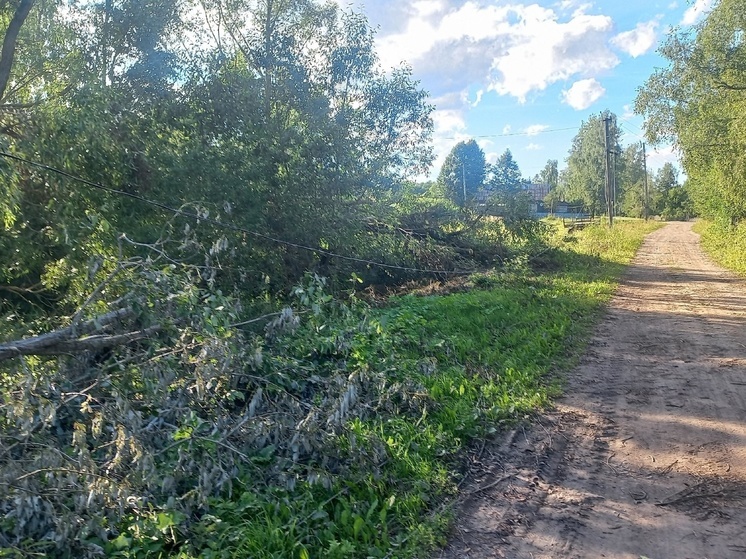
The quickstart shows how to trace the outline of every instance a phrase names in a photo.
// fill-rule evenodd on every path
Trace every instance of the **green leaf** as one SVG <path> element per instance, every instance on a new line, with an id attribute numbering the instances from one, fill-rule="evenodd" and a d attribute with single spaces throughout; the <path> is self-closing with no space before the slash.
<path id="1" fill-rule="evenodd" d="M 355 538 L 357 538 L 364 527 L 365 526 L 365 522 L 363 518 L 359 516 L 356 516 L 353 526 L 353 533 Z"/>
<path id="2" fill-rule="evenodd" d="M 177 525 L 183 519 L 183 515 L 177 512 L 159 512 L 156 517 L 156 525 L 158 529 L 162 532 L 166 532 L 170 528 Z"/>
<path id="3" fill-rule="evenodd" d="M 178 441 L 188 439 L 192 436 L 193 431 L 193 427 L 189 426 L 181 426 L 173 435 L 174 441 Z"/>
<path id="4" fill-rule="evenodd" d="M 122 550 L 127 549 L 131 546 L 132 541 L 132 537 L 128 537 L 123 533 L 109 543 L 118 551 Z"/>

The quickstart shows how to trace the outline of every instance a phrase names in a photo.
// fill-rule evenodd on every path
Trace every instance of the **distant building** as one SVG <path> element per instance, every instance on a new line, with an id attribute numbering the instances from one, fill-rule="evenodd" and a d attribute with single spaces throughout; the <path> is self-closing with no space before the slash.
<path id="1" fill-rule="evenodd" d="M 532 201 L 543 201 L 545 197 L 549 194 L 551 188 L 550 184 L 546 183 L 529 183 L 525 185 L 525 190 L 530 193 Z"/>
<path id="2" fill-rule="evenodd" d="M 538 217 L 545 217 L 549 215 L 555 215 L 560 217 L 567 216 L 577 217 L 586 215 L 581 204 L 574 204 L 564 201 L 556 201 L 553 209 L 545 203 L 545 199 L 551 190 L 551 185 L 547 183 L 527 183 L 524 187 L 531 197 L 530 208 L 531 213 Z"/>
<path id="3" fill-rule="evenodd" d="M 529 199 L 529 211 L 531 215 L 537 218 L 546 217 L 550 215 L 555 215 L 559 217 L 565 217 L 570 216 L 574 217 L 586 215 L 581 205 L 571 203 L 564 201 L 556 201 L 553 209 L 545 203 L 545 199 L 551 190 L 551 185 L 547 183 L 527 183 L 522 184 L 518 192 L 527 194 Z M 504 204 L 489 204 L 493 191 L 488 187 L 483 187 L 476 192 L 473 200 L 476 206 L 482 208 L 490 207 L 490 211 L 494 215 L 501 215 Z"/>

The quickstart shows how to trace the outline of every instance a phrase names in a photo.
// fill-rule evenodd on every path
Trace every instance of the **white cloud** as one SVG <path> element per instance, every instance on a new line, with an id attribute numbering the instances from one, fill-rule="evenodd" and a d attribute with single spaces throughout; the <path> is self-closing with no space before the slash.
<path id="1" fill-rule="evenodd" d="M 545 90 L 550 84 L 578 75 L 592 75 L 614 67 L 620 62 L 607 46 L 607 37 L 614 25 L 610 17 L 576 14 L 567 23 L 559 23 L 554 12 L 535 5 L 522 7 L 522 25 L 514 28 L 510 40 L 511 44 L 506 54 L 495 59 L 493 64 L 494 76 L 490 87 L 501 94 L 509 94 L 524 102 L 529 92 Z"/>
<path id="2" fill-rule="evenodd" d="M 528 136 L 533 136 L 542 133 L 550 127 L 548 125 L 538 124 L 534 124 L 536 125 L 531 125 L 525 128 L 524 131 Z"/>
<path id="3" fill-rule="evenodd" d="M 623 107 L 623 111 L 622 118 L 625 119 L 630 119 L 635 117 L 636 116 L 633 109 L 632 105 L 626 103 Z"/>
<path id="4" fill-rule="evenodd" d="M 484 94 L 484 90 L 483 89 L 479 89 L 476 93 L 474 101 L 469 103 L 472 108 L 474 108 L 478 106 L 482 99 Z"/>
<path id="5" fill-rule="evenodd" d="M 653 171 L 660 169 L 666 162 L 671 163 L 677 166 L 680 166 L 680 160 L 678 152 L 671 146 L 662 146 L 658 148 L 649 149 L 647 153 L 648 168 Z"/>
<path id="6" fill-rule="evenodd" d="M 686 10 L 681 21 L 681 25 L 692 25 L 696 23 L 701 19 L 703 15 L 711 9 L 714 0 L 696 0 L 694 4 Z"/>
<path id="7" fill-rule="evenodd" d="M 439 19 L 430 17 L 439 11 L 431 4 L 436 4 L 443 9 L 439 2 L 418 2 L 413 5 L 414 12 L 408 21 L 405 31 L 381 37 L 377 41 L 377 51 L 384 67 L 396 65 L 405 59 L 412 63 L 422 58 L 434 48 L 437 43 L 450 42 L 466 39 L 473 41 L 494 37 L 498 26 L 507 20 L 509 8 L 493 6 L 481 8 L 472 2 L 468 2 L 459 9 L 447 13 Z M 438 63 L 445 62 L 439 59 Z"/>
<path id="8" fill-rule="evenodd" d="M 462 111 L 458 109 L 440 109 L 433 111 L 434 134 L 433 145 L 436 157 L 430 170 L 429 178 L 434 180 L 437 176 L 448 154 L 458 142 L 468 140 L 470 137 L 466 132 L 467 125 Z"/>
<path id="9" fill-rule="evenodd" d="M 493 151 L 491 152 L 485 152 L 485 161 L 490 164 L 495 164 L 501 154 L 497 152 Z"/>
<path id="10" fill-rule="evenodd" d="M 537 151 L 542 149 L 542 146 L 538 144 L 534 143 L 531 143 L 527 145 L 525 149 L 529 151 Z"/>
<path id="11" fill-rule="evenodd" d="M 509 124 L 508 124 L 504 126 L 502 130 L 502 134 L 505 135 L 511 134 L 512 130 L 512 126 Z"/>
<path id="12" fill-rule="evenodd" d="M 563 101 L 576 110 L 583 110 L 589 107 L 604 95 L 606 91 L 604 87 L 594 78 L 590 78 L 577 81 L 571 86 L 569 90 L 563 90 Z"/>
<path id="13" fill-rule="evenodd" d="M 589 2 L 590 3 L 584 3 L 578 6 L 578 8 L 573 12 L 573 16 L 575 16 L 584 15 L 589 9 L 593 8 L 593 4 Z"/>
<path id="14" fill-rule="evenodd" d="M 646 53 L 654 47 L 657 41 L 657 30 L 659 23 L 656 19 L 651 21 L 638 23 L 635 29 L 620 33 L 611 39 L 611 43 L 616 46 L 624 52 L 635 58 Z"/>
<path id="15" fill-rule="evenodd" d="M 455 91 L 430 99 L 431 103 L 439 110 L 452 109 L 459 109 L 463 107 L 468 97 L 467 92 L 461 92 Z"/>
<path id="16" fill-rule="evenodd" d="M 561 0 L 558 5 L 560 10 L 566 12 L 571 11 L 575 14 L 583 13 L 587 10 L 592 7 L 592 4 L 584 1 L 585 0 Z"/>
<path id="17" fill-rule="evenodd" d="M 416 13 L 420 16 L 426 17 L 437 14 L 444 9 L 444 4 L 442 0 L 419 0 L 413 3 L 413 7 Z"/>
<path id="18" fill-rule="evenodd" d="M 511 95 L 524 103 L 528 94 L 546 89 L 551 84 L 574 77 L 592 76 L 616 66 L 620 61 L 609 47 L 608 39 L 613 29 L 613 21 L 609 16 L 585 14 L 586 5 L 578 6 L 576 1 L 565 5 L 577 8 L 571 16 L 560 16 L 552 9 L 533 4 L 485 5 L 472 0 L 449 10 L 440 2 L 424 0 L 413 4 L 405 24 L 398 26 L 399 31 L 377 38 L 377 50 L 384 67 L 390 67 L 406 60 L 413 65 L 418 76 L 439 96 L 445 91 L 463 90 L 476 83 L 482 84 L 487 91 L 492 90 L 501 95 Z"/>
<path id="19" fill-rule="evenodd" d="M 435 110 L 432 115 L 434 126 L 434 131 L 436 135 L 451 134 L 464 131 L 466 128 L 466 123 L 463 115 L 461 111 L 456 109 L 443 109 L 441 110 Z"/>

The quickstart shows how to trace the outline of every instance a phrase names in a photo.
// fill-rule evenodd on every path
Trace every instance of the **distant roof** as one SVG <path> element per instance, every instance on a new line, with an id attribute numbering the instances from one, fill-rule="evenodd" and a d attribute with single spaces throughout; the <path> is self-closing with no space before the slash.
<path id="1" fill-rule="evenodd" d="M 547 183 L 530 183 L 525 186 L 525 190 L 529 192 L 533 201 L 542 201 L 549 193 L 552 187 Z"/>

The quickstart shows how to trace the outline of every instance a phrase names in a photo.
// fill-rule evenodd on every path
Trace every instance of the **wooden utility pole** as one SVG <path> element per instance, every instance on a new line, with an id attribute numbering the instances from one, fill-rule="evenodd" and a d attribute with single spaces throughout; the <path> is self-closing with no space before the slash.
<path id="1" fill-rule="evenodd" d="M 611 155 L 611 151 L 609 145 L 609 124 L 611 121 L 611 116 L 606 116 L 604 119 L 604 133 L 605 155 L 605 168 L 606 172 L 605 181 L 605 188 L 609 226 L 613 226 L 614 200 L 613 201 L 612 182 Z"/>
<path id="2" fill-rule="evenodd" d="M 611 149 L 611 159 L 612 163 L 611 168 L 611 180 L 612 202 L 612 206 L 614 214 L 618 211 L 617 198 L 617 175 L 616 171 L 617 165 L 617 157 L 621 154 L 615 149 Z"/>
<path id="3" fill-rule="evenodd" d="M 646 146 L 644 142 L 640 142 L 642 143 L 643 158 L 644 170 L 644 216 L 646 222 L 649 218 L 649 191 L 648 178 L 646 156 Z"/>

